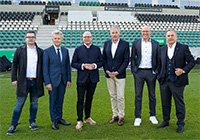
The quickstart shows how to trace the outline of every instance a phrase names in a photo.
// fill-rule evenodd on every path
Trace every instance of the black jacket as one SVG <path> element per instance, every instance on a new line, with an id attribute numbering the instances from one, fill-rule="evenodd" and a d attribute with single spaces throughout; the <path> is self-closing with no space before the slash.
<path id="1" fill-rule="evenodd" d="M 17 86 L 16 95 L 20 97 L 25 97 L 26 95 L 26 77 L 27 59 L 27 44 L 24 45 L 19 47 L 18 47 L 16 51 L 15 52 L 12 64 L 12 69 L 11 78 L 12 82 L 15 81 L 17 81 Z M 42 64 L 43 50 L 36 45 L 38 44 L 35 44 L 37 50 L 38 58 L 36 77 L 37 87 L 37 91 L 38 97 L 40 97 L 44 95 L 43 79 L 42 70 Z"/>

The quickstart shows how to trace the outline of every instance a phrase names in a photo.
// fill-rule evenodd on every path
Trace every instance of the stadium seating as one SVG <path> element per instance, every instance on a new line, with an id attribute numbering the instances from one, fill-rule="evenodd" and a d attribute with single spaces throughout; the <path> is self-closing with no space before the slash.
<path id="1" fill-rule="evenodd" d="M 11 0 L 0 0 L 0 5 L 11 5 L 12 4 Z"/>
<path id="2" fill-rule="evenodd" d="M 25 42 L 24 38 L 27 30 L 33 30 L 37 31 L 39 27 L 31 25 L 31 23 L 35 15 L 35 12 L 1 12 L 0 19 L 0 36 L 1 40 L 0 44 L 0 48 L 8 49 L 18 47 L 19 45 L 23 45 Z"/>
<path id="3" fill-rule="evenodd" d="M 66 6 L 64 5 L 69 6 L 71 5 L 71 1 L 48 1 L 47 5 L 59 5 Z"/>
<path id="4" fill-rule="evenodd" d="M 46 5 L 46 2 L 38 1 L 20 1 L 19 5 Z"/>
<path id="5" fill-rule="evenodd" d="M 184 6 L 185 9 L 193 9 L 200 10 L 200 6 Z"/>
<path id="6" fill-rule="evenodd" d="M 147 22 L 152 21 L 150 22 L 154 21 L 157 22 L 155 21 L 172 22 L 185 22 L 196 23 L 200 22 L 198 20 L 199 17 L 198 16 L 186 15 L 173 15 L 161 14 L 163 15 L 159 14 L 137 14 L 135 15 L 140 22 L 143 21 L 149 21 Z"/>

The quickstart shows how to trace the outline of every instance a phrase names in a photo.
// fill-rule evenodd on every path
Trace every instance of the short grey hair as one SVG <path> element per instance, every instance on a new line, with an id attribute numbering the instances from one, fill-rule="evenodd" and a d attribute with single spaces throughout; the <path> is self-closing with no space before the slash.
<path id="1" fill-rule="evenodd" d="M 177 36 L 177 33 L 174 29 L 170 28 L 171 29 L 167 29 L 166 33 L 170 31 L 176 32 L 175 33 Z"/>
<path id="2" fill-rule="evenodd" d="M 63 39 L 63 33 L 59 30 L 54 30 L 52 33 L 52 37 L 54 34 L 58 34 L 62 36 Z"/>
<path id="3" fill-rule="evenodd" d="M 120 33 L 121 31 L 118 25 L 112 25 L 111 30 L 110 28 L 110 32 L 112 29 L 117 29 Z"/>
<path id="4" fill-rule="evenodd" d="M 149 29 L 149 31 L 151 31 L 151 27 L 147 25 L 143 25 L 145 26 L 142 26 L 141 31 L 144 27 L 148 27 Z"/>

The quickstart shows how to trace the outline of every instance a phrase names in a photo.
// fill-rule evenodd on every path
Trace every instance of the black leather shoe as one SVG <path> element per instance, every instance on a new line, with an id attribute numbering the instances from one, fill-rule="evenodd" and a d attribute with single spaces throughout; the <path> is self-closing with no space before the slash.
<path id="1" fill-rule="evenodd" d="M 71 125 L 71 123 L 67 122 L 64 121 L 66 120 L 62 119 L 60 120 L 56 123 L 66 125 Z"/>
<path id="2" fill-rule="evenodd" d="M 169 126 L 169 122 L 164 122 L 164 121 L 158 126 L 156 127 L 158 128 L 162 128 L 168 126 Z"/>
<path id="3" fill-rule="evenodd" d="M 184 131 L 184 127 L 182 126 L 178 126 L 177 133 L 180 133 Z"/>
<path id="4" fill-rule="evenodd" d="M 59 129 L 59 127 L 57 123 L 55 122 L 53 122 L 52 125 L 52 129 L 57 130 Z"/>

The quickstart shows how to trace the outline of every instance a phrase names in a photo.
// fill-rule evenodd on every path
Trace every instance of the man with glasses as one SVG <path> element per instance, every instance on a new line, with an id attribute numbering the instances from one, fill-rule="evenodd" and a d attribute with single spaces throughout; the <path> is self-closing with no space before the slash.
<path id="1" fill-rule="evenodd" d="M 84 122 L 93 125 L 97 124 L 96 123 L 90 116 L 93 96 L 96 88 L 97 82 L 99 82 L 99 75 L 98 68 L 102 67 L 103 63 L 103 60 L 100 49 L 99 47 L 92 44 L 92 40 L 93 38 L 90 32 L 86 31 L 85 33 L 84 31 L 83 38 L 84 44 L 76 48 L 73 57 L 71 66 L 77 69 L 78 70 L 77 75 L 77 95 L 78 99 L 77 104 L 77 116 L 78 116 L 76 128 L 77 130 L 81 130 L 83 125 L 83 109 L 85 106 L 85 118 Z M 86 93 L 86 97 L 85 104 L 84 106 L 84 99 Z"/>
<path id="2" fill-rule="evenodd" d="M 58 124 L 67 125 L 71 125 L 71 123 L 65 122 L 66 121 L 62 118 L 63 112 L 62 113 L 63 108 L 63 104 L 65 92 L 66 88 L 70 88 L 71 84 L 71 70 L 70 66 L 69 53 L 67 49 L 61 46 L 61 44 L 63 40 L 63 35 L 61 31 L 57 30 L 56 30 L 52 32 L 52 37 L 53 45 L 48 48 L 44 50 L 43 61 L 43 75 L 46 88 L 48 90 L 49 94 L 49 103 L 50 115 L 52 123 L 52 129 L 56 130 L 60 129 L 59 128 Z"/>
<path id="3" fill-rule="evenodd" d="M 13 113 L 11 124 L 11 126 L 7 132 L 8 135 L 13 135 L 13 134 L 16 130 L 21 113 L 25 102 L 29 92 L 30 94 L 30 116 L 29 121 L 31 130 L 37 130 L 38 128 L 36 124 L 35 125 L 38 106 L 38 98 L 44 95 L 43 83 L 42 68 L 42 60 L 43 50 L 39 48 L 35 42 L 36 40 L 36 33 L 33 31 L 27 31 L 25 37 L 26 44 L 17 48 L 14 55 L 12 66 L 12 71 L 11 76 L 12 84 L 13 86 L 17 86 L 16 94 L 17 96 L 17 100 L 14 108 Z"/>
<path id="4" fill-rule="evenodd" d="M 150 38 L 151 31 L 149 26 L 143 26 L 141 30 L 141 32 L 142 38 L 134 41 L 132 46 L 131 59 L 131 70 L 134 76 L 135 88 L 135 119 L 134 126 L 140 126 L 141 120 L 142 100 L 142 96 L 143 92 L 144 82 L 146 82 L 148 88 L 149 98 L 149 106 L 150 116 L 149 120 L 154 124 L 158 124 L 158 122 L 155 116 L 156 114 L 156 102 L 155 91 L 157 72 L 158 74 L 157 65 L 157 61 L 159 44 L 158 42 Z"/>

